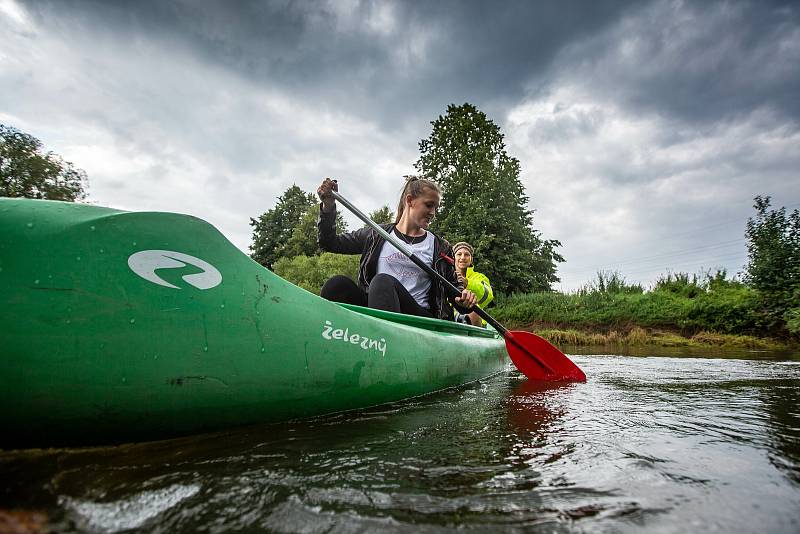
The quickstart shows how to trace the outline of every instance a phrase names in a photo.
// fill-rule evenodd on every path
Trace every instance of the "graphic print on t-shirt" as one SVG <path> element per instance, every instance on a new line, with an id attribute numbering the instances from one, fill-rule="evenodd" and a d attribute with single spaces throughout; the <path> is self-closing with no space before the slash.
<path id="1" fill-rule="evenodd" d="M 388 266 L 390 271 L 389 273 L 402 282 L 406 280 L 410 281 L 419 277 L 423 272 L 420 268 L 413 263 L 410 259 L 398 251 L 395 252 L 385 257 Z"/>
<path id="2" fill-rule="evenodd" d="M 420 268 L 388 242 L 385 242 L 379 254 L 377 273 L 385 273 L 394 277 L 406 288 L 417 303 L 425 309 L 428 305 L 428 295 L 431 285 L 431 278 Z M 434 240 L 433 235 L 428 232 L 424 240 L 418 243 L 413 243 L 410 247 L 414 255 L 428 265 L 432 265 L 433 259 Z"/>

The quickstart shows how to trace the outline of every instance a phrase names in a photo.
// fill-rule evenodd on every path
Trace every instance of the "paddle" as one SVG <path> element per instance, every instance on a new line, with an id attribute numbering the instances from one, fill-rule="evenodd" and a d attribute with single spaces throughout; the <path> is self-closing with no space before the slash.
<path id="1" fill-rule="evenodd" d="M 485 311 L 476 305 L 473 310 L 482 318 L 490 324 L 504 337 L 510 358 L 517 368 L 530 379 L 557 381 L 586 381 L 584 372 L 560 351 L 546 340 L 530 332 L 520 331 L 510 331 L 498 322 Z M 336 191 L 331 190 L 333 197 L 374 230 L 434 279 L 439 280 L 453 297 L 460 296 L 461 292 L 455 286 L 415 255 L 405 244 L 378 225 Z"/>

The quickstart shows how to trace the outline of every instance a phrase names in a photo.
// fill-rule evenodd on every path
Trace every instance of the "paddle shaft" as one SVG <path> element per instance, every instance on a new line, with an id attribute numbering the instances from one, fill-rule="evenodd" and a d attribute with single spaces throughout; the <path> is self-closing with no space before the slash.
<path id="1" fill-rule="evenodd" d="M 387 232 L 336 191 L 331 191 L 332 196 L 366 224 L 381 235 L 384 239 L 388 241 L 431 277 L 441 282 L 452 296 L 456 297 L 461 295 L 461 291 L 449 281 L 436 271 L 429 265 L 416 256 L 404 243 L 393 235 Z M 505 337 L 513 339 L 510 332 L 492 317 L 484 310 L 476 304 L 473 309 L 478 315 Z"/>
<path id="2" fill-rule="evenodd" d="M 495 319 L 479 306 L 475 305 L 472 310 L 501 334 L 506 341 L 506 347 L 514 364 L 529 378 L 538 378 L 547 380 L 560 379 L 578 380 L 585 381 L 586 377 L 581 370 L 557 349 L 545 340 L 526 332 L 517 332 L 523 338 L 533 336 L 540 349 L 548 350 L 555 359 L 547 360 L 535 354 L 530 346 L 530 340 L 526 341 L 519 339 L 508 329 L 499 323 Z M 453 297 L 461 296 L 461 291 L 432 267 L 414 255 L 414 252 L 401 241 L 382 228 L 353 205 L 337 191 L 331 190 L 331 195 L 355 215 L 406 256 L 433 279 L 440 281 Z M 546 372 L 535 371 L 528 366 L 533 363 Z M 525 360 L 515 359 L 514 354 L 524 354 Z M 509 343 L 515 347 L 513 351 Z M 578 377 L 575 372 L 579 373 Z"/>

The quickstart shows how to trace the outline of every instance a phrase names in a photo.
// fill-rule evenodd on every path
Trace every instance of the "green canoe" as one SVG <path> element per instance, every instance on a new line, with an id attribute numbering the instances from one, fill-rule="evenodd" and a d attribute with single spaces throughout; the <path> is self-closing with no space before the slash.
<path id="1" fill-rule="evenodd" d="M 288 282 L 251 260 L 208 223 L 190 216 L 155 212 L 134 213 L 81 204 L 21 199 L 0 199 L 0 422 L 0 447 L 103 444 L 157 439 L 260 422 L 274 422 L 382 404 L 473 381 L 503 369 L 508 361 L 504 341 L 492 331 L 441 321 L 331 303 Z"/>

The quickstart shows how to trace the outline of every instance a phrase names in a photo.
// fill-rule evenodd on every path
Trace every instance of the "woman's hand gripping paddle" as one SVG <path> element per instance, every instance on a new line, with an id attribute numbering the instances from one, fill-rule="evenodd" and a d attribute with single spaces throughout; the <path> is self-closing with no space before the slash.
<path id="1" fill-rule="evenodd" d="M 504 337 L 509 355 L 515 366 L 529 379 L 555 381 L 586 381 L 585 373 L 554 346 L 544 339 L 532 333 L 523 331 L 510 331 L 500 324 L 485 311 L 476 305 L 473 310 L 496 329 Z M 439 280 L 453 296 L 458 296 L 462 293 L 446 279 L 419 258 L 399 240 L 387 232 L 334 190 L 330 194 L 355 215 L 374 230 L 433 278 Z"/>

